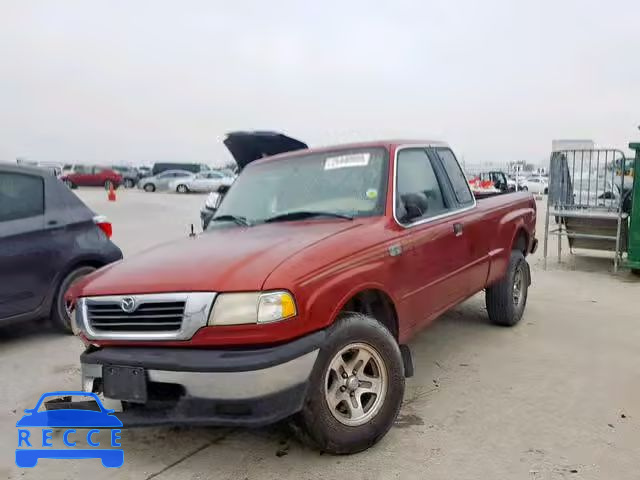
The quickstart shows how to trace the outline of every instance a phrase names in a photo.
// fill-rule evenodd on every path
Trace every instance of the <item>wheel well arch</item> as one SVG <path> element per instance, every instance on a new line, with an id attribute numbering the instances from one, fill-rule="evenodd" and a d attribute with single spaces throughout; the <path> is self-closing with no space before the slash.
<path id="1" fill-rule="evenodd" d="M 369 315 L 385 326 L 398 341 L 399 337 L 399 325 L 397 311 L 395 306 L 390 296 L 382 290 L 374 288 L 369 288 L 360 291 L 351 296 L 342 306 L 337 314 L 340 315 L 349 312 L 355 312 Z"/>
<path id="2" fill-rule="evenodd" d="M 54 300 L 59 289 L 63 281 L 72 271 L 85 266 L 92 267 L 98 269 L 108 264 L 106 262 L 94 257 L 87 257 L 85 258 L 79 259 L 66 265 L 65 268 L 61 269 L 55 280 L 52 284 L 54 286 L 50 290 L 45 302 L 45 310 L 49 310 L 52 308 Z"/>

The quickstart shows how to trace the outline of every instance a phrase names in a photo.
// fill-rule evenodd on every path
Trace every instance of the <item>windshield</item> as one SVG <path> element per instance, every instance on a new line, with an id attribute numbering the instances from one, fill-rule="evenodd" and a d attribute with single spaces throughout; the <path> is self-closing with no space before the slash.
<path id="1" fill-rule="evenodd" d="M 354 217 L 382 215 L 386 193 L 388 154 L 384 148 L 374 149 L 354 149 L 296 156 L 280 160 L 249 165 L 237 179 L 225 197 L 215 217 L 230 216 L 245 218 L 249 224 L 259 223 L 276 216 L 292 212 L 321 212 L 346 215 Z M 215 227 L 216 222 L 212 222 L 209 227 Z"/>

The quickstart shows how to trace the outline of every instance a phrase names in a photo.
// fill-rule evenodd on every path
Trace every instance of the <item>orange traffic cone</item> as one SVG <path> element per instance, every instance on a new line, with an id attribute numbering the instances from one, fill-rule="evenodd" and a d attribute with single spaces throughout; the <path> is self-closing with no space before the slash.
<path id="1" fill-rule="evenodd" d="M 112 183 L 109 186 L 108 199 L 110 201 L 116 201 L 116 194 Z"/>

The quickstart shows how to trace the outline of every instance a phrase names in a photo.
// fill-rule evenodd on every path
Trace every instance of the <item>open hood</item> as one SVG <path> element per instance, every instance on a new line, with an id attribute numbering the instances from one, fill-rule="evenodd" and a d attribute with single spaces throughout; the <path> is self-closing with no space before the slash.
<path id="1" fill-rule="evenodd" d="M 265 157 L 291 151 L 304 149 L 308 148 L 307 144 L 277 132 L 265 131 L 257 131 L 245 132 L 230 132 L 224 142 L 224 143 L 234 158 L 240 170 L 253 161 Z"/>

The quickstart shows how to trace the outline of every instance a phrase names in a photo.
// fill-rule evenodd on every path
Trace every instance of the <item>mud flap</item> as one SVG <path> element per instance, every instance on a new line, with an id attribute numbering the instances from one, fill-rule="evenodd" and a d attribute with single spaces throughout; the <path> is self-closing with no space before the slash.
<path id="1" fill-rule="evenodd" d="M 531 275 L 530 266 L 529 264 L 526 260 L 524 261 L 526 268 L 527 286 L 530 286 L 532 282 L 531 279 Z"/>
<path id="2" fill-rule="evenodd" d="M 404 367 L 405 378 L 411 378 L 414 374 L 414 367 L 411 353 L 408 345 L 400 345 L 400 350 Z"/>

